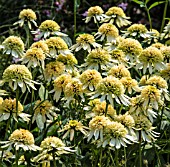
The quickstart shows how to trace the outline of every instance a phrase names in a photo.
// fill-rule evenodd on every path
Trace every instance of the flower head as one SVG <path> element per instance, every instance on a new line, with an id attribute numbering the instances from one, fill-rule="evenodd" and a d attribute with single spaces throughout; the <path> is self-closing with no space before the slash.
<path id="1" fill-rule="evenodd" d="M 24 64 L 28 63 L 27 67 L 28 65 L 28 67 L 32 66 L 34 68 L 38 66 L 42 66 L 43 69 L 44 67 L 45 54 L 44 54 L 42 49 L 40 48 L 30 48 L 32 49 L 28 49 L 22 59 L 22 63 Z"/>
<path id="2" fill-rule="evenodd" d="M 60 32 L 60 26 L 55 21 L 51 20 L 47 20 L 43 21 L 39 27 L 38 33 L 39 32 L 38 38 L 44 37 L 45 38 L 49 37 L 51 35 L 64 36 L 68 36 L 65 34 Z M 37 31 L 36 31 L 32 33 L 37 33 Z"/>
<path id="3" fill-rule="evenodd" d="M 111 58 L 110 53 L 109 55 L 108 51 L 105 50 L 100 48 L 96 48 L 98 49 L 93 49 L 87 56 L 86 62 L 85 62 L 84 66 L 86 66 L 90 69 L 94 69 L 98 70 L 101 65 L 102 70 L 103 69 L 106 68 L 107 65 L 109 65 L 109 62 Z"/>
<path id="4" fill-rule="evenodd" d="M 8 147 L 9 150 L 12 149 L 14 146 L 16 150 L 20 150 L 18 149 L 21 148 L 25 151 L 30 150 L 36 151 L 41 149 L 40 148 L 34 144 L 34 137 L 30 131 L 23 129 L 17 129 L 10 135 L 9 140 L 10 141 L 4 141 L 3 143 L 7 144 L 1 147 L 5 148 Z"/>
<path id="5" fill-rule="evenodd" d="M 155 47 L 158 49 L 160 49 L 165 46 L 165 45 L 159 42 L 155 42 L 157 43 L 154 43 L 150 46 Z"/>
<path id="6" fill-rule="evenodd" d="M 57 61 L 61 62 L 65 65 L 66 69 L 70 70 L 71 68 L 71 70 L 74 69 L 74 65 L 78 63 L 78 62 L 75 56 L 71 53 L 66 55 L 65 56 L 61 54 L 58 55 L 56 59 Z"/>
<path id="7" fill-rule="evenodd" d="M 13 24 L 19 24 L 21 28 L 26 21 L 28 25 L 31 30 L 31 21 L 36 27 L 37 25 L 35 21 L 37 18 L 35 12 L 31 9 L 24 9 L 20 12 L 19 17 L 20 20 Z"/>
<path id="8" fill-rule="evenodd" d="M 103 130 L 106 125 L 107 125 L 110 120 L 109 121 L 108 117 L 102 116 L 95 116 L 95 117 L 91 119 L 89 123 L 89 127 L 90 131 L 88 137 L 88 141 L 94 136 L 95 136 L 95 140 L 97 140 L 100 136 L 101 141 L 103 138 Z"/>
<path id="9" fill-rule="evenodd" d="M 136 66 L 139 68 L 143 68 L 144 75 L 145 74 L 148 67 L 149 69 L 149 73 L 152 74 L 153 70 L 156 69 L 159 71 L 160 70 L 164 68 L 163 57 L 163 56 L 161 52 L 161 51 L 154 47 L 151 46 L 143 50 L 139 56 L 139 59 L 140 63 Z"/>
<path id="10" fill-rule="evenodd" d="M 105 16 L 103 13 L 104 13 L 103 9 L 99 6 L 92 6 L 94 7 L 90 7 L 87 12 L 87 17 L 85 19 L 85 23 L 87 23 L 93 18 L 95 23 L 97 23 L 98 20 L 99 22 L 102 21 Z"/>
<path id="11" fill-rule="evenodd" d="M 34 88 L 34 83 L 38 83 L 32 80 L 32 75 L 31 73 L 25 65 L 19 65 L 13 64 L 11 65 L 5 69 L 4 73 L 3 71 L 3 75 L 2 77 L 3 79 L 1 84 L 5 84 L 3 83 L 8 82 L 10 87 L 15 90 L 17 89 L 17 86 L 19 86 L 24 94 L 25 90 L 26 92 L 26 87 L 29 91 L 30 90 L 29 86 L 30 87 L 36 90 L 35 86 Z"/>
<path id="12" fill-rule="evenodd" d="M 117 66 L 113 66 L 108 72 L 108 75 L 110 75 L 117 78 L 121 79 L 123 77 L 131 77 L 131 75 L 129 71 L 124 65 L 121 64 Z"/>
<path id="13" fill-rule="evenodd" d="M 111 9 L 110 7 L 106 13 L 105 13 L 107 17 L 106 17 L 104 21 L 108 21 L 106 22 L 110 21 L 110 23 L 114 23 L 119 27 L 126 26 L 132 22 L 128 21 L 129 17 L 126 17 L 126 16 L 122 8 L 118 7 L 111 7 Z"/>
<path id="14" fill-rule="evenodd" d="M 63 72 L 64 74 L 65 67 L 63 63 L 58 61 L 53 61 L 55 62 L 51 62 L 46 65 L 45 68 L 44 72 L 46 80 L 50 81 L 52 78 L 53 80 L 56 79 L 56 77 L 60 76 Z"/>
<path id="15" fill-rule="evenodd" d="M 41 130 L 44 128 L 44 125 L 47 120 L 47 118 L 52 121 L 53 121 L 56 116 L 57 118 L 57 114 L 54 111 L 55 109 L 50 101 L 46 100 L 43 101 L 39 100 L 37 101 L 36 102 L 34 108 L 34 114 L 32 119 L 32 123 L 34 123 L 35 120 L 37 123 L 38 128 Z"/>
<path id="16" fill-rule="evenodd" d="M 34 42 L 31 46 L 30 48 L 38 48 L 42 49 L 43 53 L 45 54 L 49 53 L 48 45 L 47 45 L 45 41 L 41 40 L 40 41 Z"/>
<path id="17" fill-rule="evenodd" d="M 126 38 L 128 39 L 124 39 L 119 43 L 118 48 L 118 49 L 122 50 L 125 54 L 127 59 L 131 61 L 132 62 L 137 59 L 137 57 L 142 51 L 143 50 L 141 44 L 140 45 L 139 41 L 136 40 L 131 38 Z"/>
<path id="18" fill-rule="evenodd" d="M 96 38 L 99 38 L 99 36 L 101 41 L 103 41 L 106 37 L 107 42 L 116 42 L 116 38 L 119 36 L 119 32 L 118 30 L 113 24 L 109 23 L 103 23 L 99 28 L 97 33 L 95 34 Z"/>
<path id="19" fill-rule="evenodd" d="M 56 99 L 56 103 L 58 101 L 61 95 L 61 94 L 64 90 L 66 86 L 71 80 L 71 76 L 67 74 L 63 74 L 61 75 L 55 79 L 53 83 L 54 89 L 53 88 L 52 92 L 55 92 L 53 98 L 55 101 Z"/>
<path id="20" fill-rule="evenodd" d="M 24 48 L 24 44 L 21 38 L 16 36 L 11 36 L 7 38 L 3 41 L 2 45 L 0 45 L 0 49 L 1 48 L 3 49 L 3 53 L 7 54 L 11 54 L 13 57 L 18 58 L 22 56 L 23 54 Z"/>
<path id="21" fill-rule="evenodd" d="M 140 91 L 140 89 L 138 85 L 138 82 L 134 79 L 133 79 L 130 77 L 122 77 L 120 80 L 123 85 L 125 89 L 126 90 L 127 90 L 130 95 L 132 92 L 132 90 L 134 90 L 138 92 Z"/>
<path id="22" fill-rule="evenodd" d="M 166 68 L 160 71 L 160 75 L 166 80 L 170 80 L 170 63 L 167 63 L 165 67 Z"/>
<path id="23" fill-rule="evenodd" d="M 66 138 L 70 133 L 70 140 L 71 142 L 74 138 L 74 135 L 75 131 L 79 131 L 83 133 L 85 135 L 87 135 L 87 131 L 84 129 L 89 129 L 87 127 L 83 126 L 84 125 L 80 122 L 76 120 L 70 120 L 64 127 L 63 129 L 58 132 L 68 131 L 64 134 L 63 139 Z"/>
<path id="24" fill-rule="evenodd" d="M 89 70 L 91 69 L 84 71 L 80 76 L 79 78 L 83 85 L 83 88 L 87 88 L 91 91 L 93 91 L 96 87 L 96 85 L 100 82 L 102 78 L 101 74 L 97 71 L 95 70 Z"/>
<path id="25" fill-rule="evenodd" d="M 101 96 L 100 100 L 103 101 L 106 99 L 108 100 L 110 104 L 114 107 L 113 99 L 115 99 L 118 104 L 121 104 L 122 103 L 127 106 L 129 105 L 128 96 L 124 95 L 125 90 L 122 83 L 121 83 L 119 79 L 112 76 L 108 76 L 108 77 L 102 79 L 101 82 L 98 83 L 96 89 L 96 93 L 91 97 L 93 98 L 98 97 L 100 94 Z"/>
<path id="26" fill-rule="evenodd" d="M 69 101 L 75 98 L 78 98 L 79 96 L 83 99 L 81 100 L 84 100 L 83 93 L 84 89 L 83 91 L 83 87 L 82 84 L 79 79 L 73 78 L 65 87 L 64 91 L 65 97 L 67 101 L 67 103 L 71 102 Z"/>
<path id="27" fill-rule="evenodd" d="M 101 45 L 95 42 L 94 36 L 90 34 L 80 34 L 76 39 L 76 44 L 70 47 L 72 48 L 69 49 L 73 50 L 77 51 L 76 52 L 83 48 L 83 49 L 88 51 L 89 53 L 91 50 L 91 44 L 94 48 L 99 47 L 101 47 Z"/>
<path id="28" fill-rule="evenodd" d="M 16 101 L 15 97 L 14 99 L 9 98 L 9 99 L 2 100 L 4 99 L 2 99 L 0 106 L 0 121 L 6 120 L 10 118 L 10 115 L 12 115 L 15 120 L 18 121 L 17 118 L 17 114 L 22 120 L 23 118 L 23 120 L 28 122 L 29 120 L 30 115 L 22 112 L 23 111 L 23 107 L 21 103 L 18 100 L 18 105 L 16 108 Z"/>
<path id="29" fill-rule="evenodd" d="M 160 50 L 164 58 L 164 61 L 165 59 L 168 63 L 170 59 L 170 46 L 163 46 L 163 48 L 162 46 Z"/>
<path id="30" fill-rule="evenodd" d="M 57 54 L 62 54 L 64 55 L 72 53 L 70 52 L 66 43 L 62 38 L 58 37 L 50 37 L 50 38 L 46 40 L 46 44 L 48 45 L 50 55 L 55 58 L 57 57 Z"/>

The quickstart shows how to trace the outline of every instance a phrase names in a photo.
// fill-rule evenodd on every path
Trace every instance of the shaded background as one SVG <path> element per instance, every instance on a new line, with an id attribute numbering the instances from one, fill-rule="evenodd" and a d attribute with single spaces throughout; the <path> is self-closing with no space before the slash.
<path id="1" fill-rule="evenodd" d="M 13 23 L 18 20 L 18 16 L 20 11 L 25 8 L 31 8 L 36 12 L 37 16 L 37 22 L 39 26 L 42 21 L 49 19 L 55 20 L 61 27 L 61 31 L 67 33 L 73 39 L 74 17 L 74 0 L 0 0 L 0 42 L 10 35 L 17 35 L 19 30 L 21 35 L 22 31 L 13 26 Z M 92 22 L 85 24 L 83 18 L 85 18 L 86 12 L 89 7 L 98 5 L 102 7 L 104 11 L 107 11 L 109 7 L 118 6 L 123 8 L 127 16 L 130 16 L 132 23 L 140 23 L 145 24 L 149 29 L 149 24 L 147 15 L 145 9 L 140 7 L 139 5 L 135 3 L 130 0 L 93 0 L 95 1 L 87 0 L 78 0 L 77 11 L 77 32 L 81 33 L 82 32 L 92 32 L 94 27 Z M 164 4 L 160 4 L 152 9 L 150 11 L 153 27 L 155 29 L 160 30 L 163 14 Z M 167 17 L 170 17 L 170 12 L 167 12 Z M 151 0 L 149 3 L 151 4 L 156 1 Z M 169 8 L 170 6 L 168 6 L 168 10 Z"/>

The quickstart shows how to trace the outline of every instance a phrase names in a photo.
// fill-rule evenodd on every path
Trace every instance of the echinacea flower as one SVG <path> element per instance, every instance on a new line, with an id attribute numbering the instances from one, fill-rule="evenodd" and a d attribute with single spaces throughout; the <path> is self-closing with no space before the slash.
<path id="1" fill-rule="evenodd" d="M 139 62 L 136 67 L 140 69 L 144 68 L 143 69 L 143 70 L 144 75 L 147 71 L 148 68 L 150 74 L 152 74 L 155 69 L 159 71 L 165 68 L 165 66 L 163 62 L 163 56 L 161 52 L 161 51 L 154 47 L 151 46 L 143 50 L 140 54 L 138 58 L 139 60 Z"/>
<path id="2" fill-rule="evenodd" d="M 57 77 L 64 73 L 65 69 L 65 67 L 63 63 L 58 61 L 53 61 L 55 62 L 51 62 L 47 64 L 46 65 L 44 70 L 44 74 L 47 81 L 50 81 L 56 79 L 56 77 Z"/>
<path id="3" fill-rule="evenodd" d="M 3 54 L 4 54 L 10 55 L 10 53 L 13 57 L 18 58 L 22 57 L 24 53 L 23 54 L 24 48 L 24 44 L 21 38 L 17 36 L 8 36 L 10 37 L 6 38 L 0 46 L 0 48 L 4 49 L 3 50 Z"/>
<path id="4" fill-rule="evenodd" d="M 24 94 L 27 88 L 30 92 L 30 87 L 35 90 L 37 89 L 34 87 L 34 83 L 37 84 L 38 84 L 38 83 L 32 80 L 32 75 L 31 73 L 25 65 L 21 65 L 13 64 L 11 65 L 4 70 L 2 78 L 1 85 L 5 83 L 6 82 L 8 82 L 11 89 L 16 90 L 18 86 L 19 86 Z"/>
<path id="5" fill-rule="evenodd" d="M 112 147 L 116 147 L 114 148 L 119 149 L 122 147 L 120 146 L 127 147 L 126 143 L 127 144 L 133 144 L 131 143 L 136 142 L 134 137 L 129 135 L 128 132 L 128 130 L 120 123 L 115 121 L 111 121 L 105 126 L 104 131 L 104 137 L 102 142 L 101 140 L 98 144 L 98 148 L 99 146 L 106 147 L 106 145 L 108 145 Z"/>
<path id="6" fill-rule="evenodd" d="M 96 141 L 99 137 L 102 141 L 103 139 L 103 132 L 104 128 L 108 123 L 109 122 L 110 122 L 109 118 L 104 116 L 96 116 L 92 118 L 89 123 L 89 129 L 90 131 L 88 135 L 88 139 L 87 139 L 89 142 L 90 138 L 91 140 L 94 135 L 95 139 Z"/>
<path id="7" fill-rule="evenodd" d="M 89 53 L 91 50 L 91 44 L 94 48 L 101 47 L 101 45 L 95 42 L 95 39 L 93 35 L 89 34 L 80 34 L 76 39 L 76 44 L 73 45 L 73 47 L 72 45 L 70 49 L 72 50 L 76 50 L 74 51 L 76 52 L 82 49 L 85 50 L 87 50 Z"/>
<path id="8" fill-rule="evenodd" d="M 64 90 L 66 86 L 71 80 L 71 75 L 67 74 L 63 74 L 61 75 L 55 79 L 53 83 L 54 89 L 49 92 L 51 93 L 55 92 L 53 98 L 56 102 L 58 101 L 60 97 L 62 92 L 64 92 Z"/>
<path id="9" fill-rule="evenodd" d="M 59 54 L 56 59 L 56 61 L 62 62 L 65 66 L 66 68 L 66 70 L 73 70 L 74 69 L 74 65 L 78 64 L 78 62 L 75 56 L 71 53 L 66 55 Z"/>
<path id="10" fill-rule="evenodd" d="M 0 123 L 1 121 L 5 121 L 9 119 L 10 119 L 11 115 L 14 119 L 14 120 L 18 122 L 18 120 L 17 116 L 18 116 L 23 120 L 27 122 L 29 122 L 31 115 L 24 113 L 23 112 L 24 109 L 23 108 L 22 104 L 21 104 L 19 100 L 18 102 L 18 107 L 16 107 L 16 101 L 15 97 L 14 99 L 9 98 L 9 99 L 2 100 L 0 103 Z"/>
<path id="11" fill-rule="evenodd" d="M 44 127 L 44 125 L 47 120 L 48 119 L 52 121 L 53 121 L 56 116 L 57 118 L 57 113 L 56 115 L 55 110 L 56 110 L 58 109 L 54 107 L 50 101 L 46 100 L 43 101 L 39 100 L 37 101 L 36 102 L 34 108 L 34 114 L 32 119 L 32 123 L 34 123 L 35 120 L 36 122 L 38 127 L 41 131 Z"/>
<path id="12" fill-rule="evenodd" d="M 99 70 L 100 68 L 102 69 L 106 69 L 108 65 L 109 66 L 111 65 L 110 60 L 111 62 L 111 56 L 108 52 L 108 51 L 101 48 L 97 48 L 95 49 L 94 49 L 88 54 L 84 64 L 82 64 L 82 67 L 87 67 L 88 69 L 92 69 Z"/>
<path id="13" fill-rule="evenodd" d="M 116 39 L 119 35 L 119 32 L 117 28 L 113 24 L 109 23 L 103 23 L 99 28 L 97 33 L 95 35 L 96 38 L 100 38 L 100 41 L 103 41 L 105 38 L 107 42 L 115 42 L 116 44 Z"/>
<path id="14" fill-rule="evenodd" d="M 169 21 L 164 28 L 162 35 L 161 33 L 162 38 L 165 38 L 166 39 L 170 37 L 170 21 Z"/>
<path id="15" fill-rule="evenodd" d="M 48 46 L 44 40 L 39 40 L 41 41 L 34 42 L 30 47 L 30 49 L 34 48 L 38 48 L 42 49 L 42 50 L 44 54 L 48 54 L 49 53 L 49 49 Z"/>
<path id="16" fill-rule="evenodd" d="M 141 91 L 141 98 L 143 102 L 143 106 L 147 106 L 146 107 L 150 105 L 156 110 L 158 110 L 159 104 L 160 103 L 162 103 L 161 98 L 161 93 L 159 89 L 158 90 L 155 86 L 147 85 L 149 86 L 145 86 Z"/>
<path id="17" fill-rule="evenodd" d="M 155 42 L 157 43 L 154 43 L 150 46 L 155 47 L 158 49 L 160 49 L 165 46 L 165 45 L 159 42 Z"/>
<path id="18" fill-rule="evenodd" d="M 79 78 L 83 85 L 84 90 L 85 89 L 90 89 L 88 90 L 93 91 L 96 87 L 96 85 L 100 82 L 102 78 L 101 74 L 97 71 L 95 70 L 89 70 L 91 69 L 84 71 L 80 76 Z"/>
<path id="19" fill-rule="evenodd" d="M 38 31 L 38 36 L 36 37 L 40 38 L 44 37 L 45 38 L 49 37 L 51 35 L 63 36 L 67 36 L 67 35 L 61 32 L 60 31 L 60 26 L 55 21 L 51 20 L 46 20 L 42 22 L 37 31 L 34 31 L 31 33 L 36 34 Z"/>
<path id="20" fill-rule="evenodd" d="M 159 133 L 152 130 L 156 128 L 152 126 L 152 124 L 147 117 L 143 115 L 138 115 L 140 116 L 133 116 L 133 117 L 135 121 L 136 134 L 138 139 L 139 140 L 140 140 L 139 137 L 139 133 L 141 133 L 141 138 L 144 140 L 142 141 L 151 142 L 155 140 L 156 140 L 155 137 L 159 137 Z"/>
<path id="21" fill-rule="evenodd" d="M 68 154 L 74 152 L 75 152 L 75 150 L 71 150 L 70 147 L 66 147 L 66 146 L 63 142 L 62 140 L 57 137 L 53 136 L 49 136 L 47 137 L 42 141 L 40 146 L 41 150 L 39 154 L 32 159 L 33 162 L 45 164 L 44 163 L 50 164 L 50 160 L 51 161 L 53 161 L 55 157 L 55 161 L 56 160 L 58 160 L 61 155 L 64 154 Z M 49 163 L 47 163 L 48 161 Z"/>
<path id="22" fill-rule="evenodd" d="M 66 55 L 71 53 L 69 49 L 68 48 L 67 44 L 66 43 L 62 38 L 58 37 L 50 37 L 50 38 L 46 40 L 46 45 L 47 43 L 49 50 L 49 55 L 50 53 L 51 57 L 56 58 L 58 54 L 61 54 Z"/>
<path id="23" fill-rule="evenodd" d="M 85 19 L 85 23 L 87 23 L 93 18 L 95 23 L 102 21 L 104 17 L 105 19 L 106 16 L 102 13 L 104 13 L 103 9 L 99 6 L 92 6 L 94 7 L 90 7 L 87 12 L 87 17 Z"/>
<path id="24" fill-rule="evenodd" d="M 121 64 L 117 66 L 114 66 L 108 71 L 108 75 L 111 76 L 121 79 L 123 77 L 131 77 L 131 75 L 129 71 L 124 65 Z"/>
<path id="25" fill-rule="evenodd" d="M 168 63 L 165 65 L 165 69 L 160 70 L 160 74 L 165 80 L 169 81 L 170 79 L 170 63 Z"/>
<path id="26" fill-rule="evenodd" d="M 141 89 L 139 88 L 138 83 L 135 79 L 133 79 L 130 77 L 122 77 L 120 80 L 123 85 L 125 89 L 125 91 L 126 89 L 128 93 L 131 94 L 133 89 L 135 91 L 137 92 L 140 92 Z"/>
<path id="27" fill-rule="evenodd" d="M 129 17 L 127 17 L 124 12 L 122 8 L 118 7 L 111 7 L 111 9 L 110 7 L 106 13 L 105 13 L 107 17 L 104 19 L 104 22 L 108 22 L 109 21 L 110 23 L 114 23 L 115 24 L 119 27 L 126 26 L 130 24 L 131 24 L 131 22 L 127 20 L 131 18 Z"/>
<path id="28" fill-rule="evenodd" d="M 132 37 L 132 38 L 140 40 L 140 38 L 144 38 L 142 39 L 148 38 L 153 34 L 155 34 L 150 32 L 149 32 L 146 27 L 145 25 L 141 24 L 133 24 L 129 27 L 128 27 L 126 31 L 122 31 L 124 34 L 123 35 L 125 38 L 130 37 L 128 38 Z"/>
<path id="29" fill-rule="evenodd" d="M 67 131 L 63 136 L 62 138 L 64 139 L 65 138 L 69 135 L 70 135 L 70 140 L 71 142 L 74 138 L 74 135 L 76 131 L 78 131 L 82 132 L 86 137 L 87 133 L 86 129 L 89 129 L 85 126 L 83 126 L 83 125 L 80 121 L 74 120 L 70 120 L 64 127 L 63 129 L 58 131 L 58 132 L 62 132 Z"/>
<path id="30" fill-rule="evenodd" d="M 122 50 L 124 52 L 127 59 L 128 61 L 129 59 L 131 63 L 132 63 L 136 62 L 137 58 L 137 57 L 142 51 L 143 50 L 141 45 L 138 40 L 137 40 L 130 38 L 125 38 L 127 39 L 122 39 L 122 40 L 119 44 L 117 48 L 120 50 Z"/>
<path id="31" fill-rule="evenodd" d="M 67 102 L 68 104 L 71 100 L 76 99 L 80 99 L 80 97 L 83 102 L 84 100 L 83 92 L 84 94 L 83 86 L 79 79 L 75 78 L 72 78 L 70 82 L 65 86 L 64 92 L 65 98 L 63 98 L 67 100 L 66 104 Z"/>
<path id="32" fill-rule="evenodd" d="M 102 101 L 107 100 L 114 108 L 114 98 L 118 104 L 122 104 L 122 103 L 126 106 L 128 106 L 130 104 L 129 99 L 129 97 L 124 94 L 125 90 L 123 85 L 118 78 L 116 78 L 112 76 L 110 76 L 103 78 L 97 85 L 96 90 L 94 94 L 91 98 L 91 99 L 95 98 L 99 96 L 102 96 L 100 97 L 100 101 Z"/>
<path id="33" fill-rule="evenodd" d="M 21 58 L 22 64 L 27 64 L 28 69 L 30 67 L 34 68 L 38 66 L 43 68 L 44 70 L 44 66 L 45 54 L 44 54 L 42 49 L 40 48 L 31 48 L 27 50 L 25 54 L 22 58 L 22 60 Z"/>
<path id="34" fill-rule="evenodd" d="M 37 23 L 35 21 L 37 18 L 35 12 L 31 9 L 23 9 L 19 14 L 19 18 L 20 20 L 14 23 L 14 25 L 17 24 L 19 24 L 20 28 L 21 27 L 25 24 L 23 23 L 27 23 L 30 30 L 32 28 L 31 23 L 35 24 L 33 25 L 37 27 Z"/>
<path id="35" fill-rule="evenodd" d="M 165 61 L 163 62 L 167 61 L 165 62 L 170 62 L 170 46 L 164 46 L 160 48 L 160 50 L 163 56 Z"/>
<path id="36" fill-rule="evenodd" d="M 1 141 L 0 144 L 4 144 L 4 145 L 0 147 L 2 148 L 6 148 L 7 146 L 9 151 L 10 150 L 14 147 L 17 151 L 18 150 L 21 148 L 25 151 L 30 150 L 35 151 L 40 150 L 42 149 L 34 144 L 35 143 L 33 134 L 29 131 L 24 129 L 16 129 L 10 136 L 8 141 Z"/>

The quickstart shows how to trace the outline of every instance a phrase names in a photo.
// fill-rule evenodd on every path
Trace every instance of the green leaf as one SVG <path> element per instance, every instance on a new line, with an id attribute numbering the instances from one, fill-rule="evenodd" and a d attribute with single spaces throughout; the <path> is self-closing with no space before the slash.
<path id="1" fill-rule="evenodd" d="M 156 6 L 158 6 L 160 4 L 165 3 L 165 1 L 158 1 L 160 2 L 156 2 L 152 4 L 149 8 L 149 10 Z"/>
<path id="2" fill-rule="evenodd" d="M 44 127 L 43 118 L 41 114 L 38 114 L 36 118 L 36 122 L 39 129 L 42 130 Z"/>
<path id="3" fill-rule="evenodd" d="M 41 86 L 39 90 L 39 96 L 41 100 L 42 101 L 48 98 L 48 91 L 44 89 L 46 88 L 42 85 Z M 45 94 L 45 99 L 44 97 Z"/>
<path id="4" fill-rule="evenodd" d="M 163 154 L 170 154 L 170 150 L 162 150 L 158 153 Z"/>
<path id="5" fill-rule="evenodd" d="M 146 4 L 151 0 L 146 0 L 145 3 Z"/>
<path id="6" fill-rule="evenodd" d="M 140 5 L 145 4 L 141 1 L 137 0 L 131 0 L 134 2 Z"/>

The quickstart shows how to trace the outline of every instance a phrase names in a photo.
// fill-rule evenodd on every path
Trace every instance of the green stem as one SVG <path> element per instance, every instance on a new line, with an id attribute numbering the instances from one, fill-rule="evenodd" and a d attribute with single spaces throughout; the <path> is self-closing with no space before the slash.
<path id="1" fill-rule="evenodd" d="M 118 156 L 119 152 L 118 151 L 120 150 L 116 149 L 115 152 L 115 157 L 116 167 L 119 167 L 119 163 Z"/>
<path id="2" fill-rule="evenodd" d="M 18 110 L 19 96 L 19 88 L 17 86 L 16 93 L 16 119 L 18 119 Z M 14 127 L 14 129 L 17 129 L 17 122 L 16 120 Z"/>
<path id="3" fill-rule="evenodd" d="M 56 167 L 57 167 L 56 164 L 55 154 L 53 150 L 53 154 L 52 152 L 53 156 L 53 166 Z"/>
<path id="4" fill-rule="evenodd" d="M 102 150 L 103 152 L 102 148 L 101 146 L 101 148 L 99 160 L 99 167 L 102 167 Z"/>
<path id="5" fill-rule="evenodd" d="M 25 44 L 27 47 L 28 49 L 30 46 L 30 34 L 29 27 L 25 25 L 24 28 L 26 32 L 26 43 Z"/>
<path id="6" fill-rule="evenodd" d="M 165 23 L 165 21 L 167 10 L 168 4 L 168 0 L 166 0 L 164 10 L 162 21 L 160 33 L 162 33 Z"/>
<path id="7" fill-rule="evenodd" d="M 126 152 L 126 148 L 124 146 L 124 151 L 125 163 L 125 167 L 127 167 L 127 157 Z"/>
<path id="8" fill-rule="evenodd" d="M 15 166 L 18 167 L 19 154 L 18 153 L 16 149 L 15 150 L 15 155 L 16 159 L 15 157 L 15 164 L 16 162 Z"/>
<path id="9" fill-rule="evenodd" d="M 77 22 L 76 18 L 77 6 L 77 0 L 74 0 L 74 40 L 75 42 L 76 33 L 77 29 L 76 31 L 77 25 L 76 20 Z"/>
<path id="10" fill-rule="evenodd" d="M 106 105 L 105 112 L 105 116 L 107 116 L 108 108 L 108 104 L 109 106 L 108 100 L 106 100 Z"/>
<path id="11" fill-rule="evenodd" d="M 111 150 L 109 150 L 109 154 L 113 164 L 114 167 L 115 165 L 115 163 L 113 157 L 111 153 Z"/>
<path id="12" fill-rule="evenodd" d="M 139 131 L 139 162 L 140 166 L 138 167 L 142 167 L 142 156 L 141 143 L 141 131 Z"/>
<path id="13" fill-rule="evenodd" d="M 146 11 L 148 16 L 150 27 L 151 32 L 152 30 L 152 23 L 150 13 L 149 14 L 149 10 L 146 6 Z"/>

